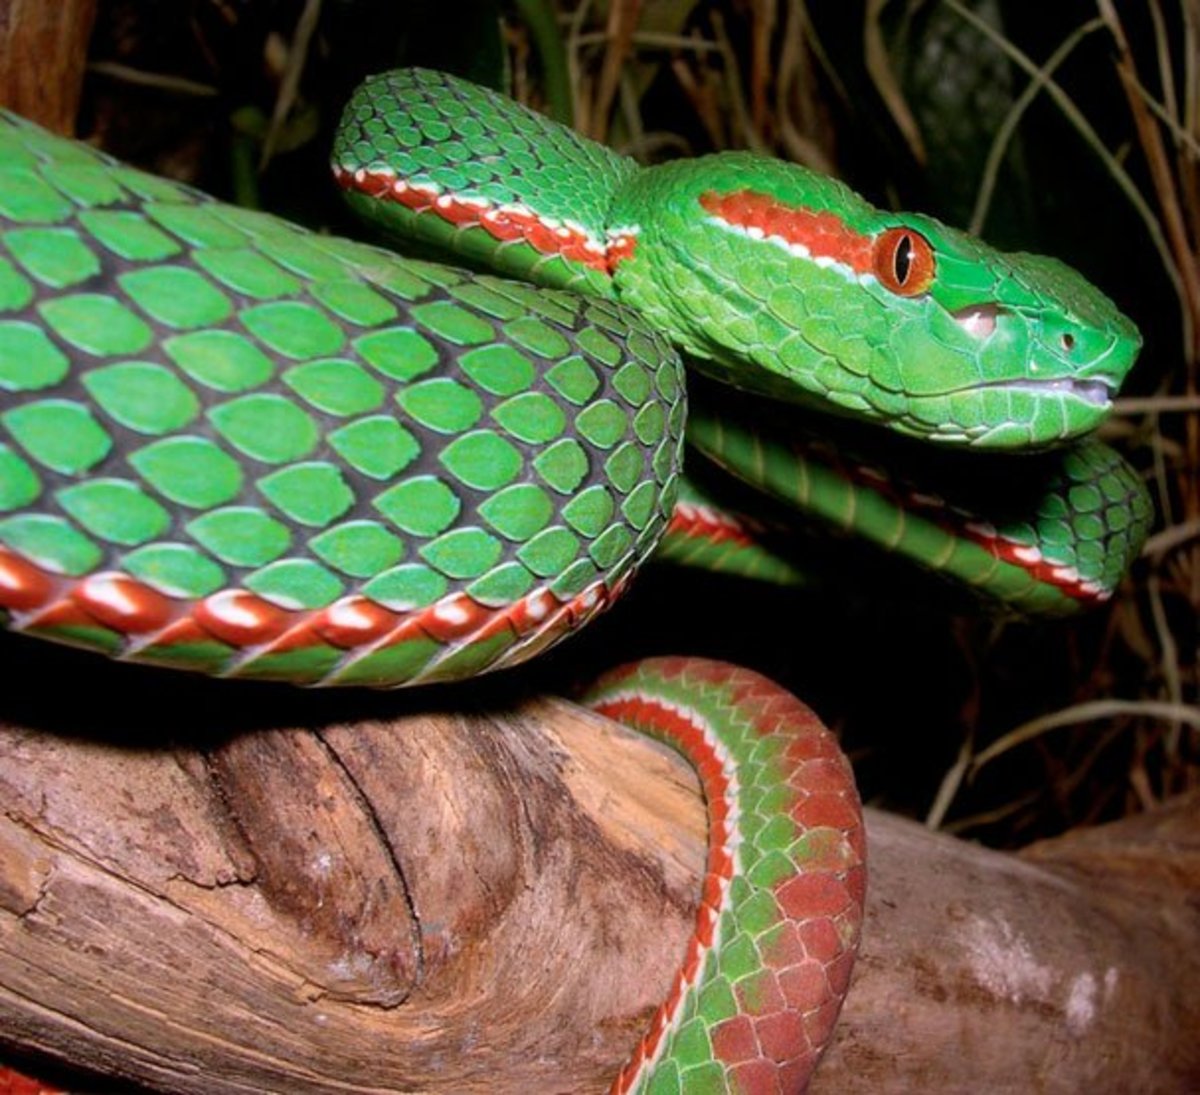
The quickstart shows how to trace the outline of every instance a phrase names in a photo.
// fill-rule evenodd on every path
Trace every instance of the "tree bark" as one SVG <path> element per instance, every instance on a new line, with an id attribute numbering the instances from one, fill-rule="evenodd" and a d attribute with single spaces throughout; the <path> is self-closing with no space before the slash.
<path id="1" fill-rule="evenodd" d="M 61 134 L 73 136 L 82 87 L 88 43 L 96 12 L 96 0 L 0 0 L 0 104 Z"/>
<path id="2" fill-rule="evenodd" d="M 669 982 L 689 930 L 704 853 L 704 820 L 694 777 L 681 761 L 649 742 L 559 699 L 512 700 L 481 685 L 472 711 L 439 710 L 427 694 L 368 698 L 190 680 L 81 659 L 53 677 L 76 685 L 47 689 L 17 661 L 0 702 L 0 1045 L 174 1092 L 602 1092 Z M 869 814 L 871 886 L 863 951 L 834 1046 L 819 1071 L 814 1091 L 1176 1091 L 1200 1086 L 1197 884 L 1200 880 L 1200 799 L 1157 815 L 1040 847 L 1020 859 L 983 850 L 879 813 Z"/>
<path id="3" fill-rule="evenodd" d="M 837 1035 L 811 1090 L 821 1092 L 1171 1092 L 1200 1090 L 1200 995 L 1196 992 L 1200 930 L 1200 795 L 1192 795 L 1151 814 L 1030 846 L 1017 856 L 988 851 L 886 815 L 868 813 L 869 895 L 863 946 Z"/>

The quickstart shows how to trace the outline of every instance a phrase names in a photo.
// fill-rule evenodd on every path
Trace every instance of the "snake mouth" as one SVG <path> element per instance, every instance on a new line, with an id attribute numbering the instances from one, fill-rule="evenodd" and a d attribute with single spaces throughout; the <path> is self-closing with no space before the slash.
<path id="1" fill-rule="evenodd" d="M 1067 395 L 1096 408 L 1110 407 L 1116 388 L 1103 379 L 1067 377 L 1043 380 L 1027 378 L 996 382 L 975 386 L 974 390 L 990 390 L 1021 391 L 1039 395 Z"/>

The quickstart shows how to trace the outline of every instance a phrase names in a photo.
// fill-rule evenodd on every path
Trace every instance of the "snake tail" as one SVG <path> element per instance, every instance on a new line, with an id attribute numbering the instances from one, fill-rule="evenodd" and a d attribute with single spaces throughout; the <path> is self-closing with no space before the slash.
<path id="1" fill-rule="evenodd" d="M 130 659 L 230 676 L 384 686 L 467 677 L 523 660 L 577 628 L 618 597 L 666 527 L 675 500 L 685 415 L 681 363 L 669 345 L 620 304 L 408 260 L 375 248 L 319 235 L 145 174 L 9 115 L 0 119 L 0 621 L 12 629 Z"/>
<path id="2" fill-rule="evenodd" d="M 583 699 L 591 707 L 675 748 L 691 761 L 700 776 L 709 816 L 707 867 L 695 931 L 668 997 L 613 1086 L 613 1092 L 741 1092 L 762 1095 L 803 1090 L 828 1041 L 847 988 L 861 928 L 866 877 L 864 829 L 852 773 L 835 740 L 807 707 L 765 677 L 727 664 L 689 657 L 645 660 L 609 673 Z"/>

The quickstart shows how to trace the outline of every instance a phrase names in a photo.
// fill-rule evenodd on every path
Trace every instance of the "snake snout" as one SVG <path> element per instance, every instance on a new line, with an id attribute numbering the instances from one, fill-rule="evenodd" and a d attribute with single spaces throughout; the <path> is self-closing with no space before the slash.
<path id="1" fill-rule="evenodd" d="M 1106 327 L 1094 327 L 1084 323 L 1061 322 L 1043 325 L 1043 341 L 1045 348 L 1069 375 L 1074 396 L 1094 405 L 1107 407 L 1119 391 L 1137 356 L 1141 343 L 1140 335 L 1130 322 L 1121 317 L 1122 322 Z"/>

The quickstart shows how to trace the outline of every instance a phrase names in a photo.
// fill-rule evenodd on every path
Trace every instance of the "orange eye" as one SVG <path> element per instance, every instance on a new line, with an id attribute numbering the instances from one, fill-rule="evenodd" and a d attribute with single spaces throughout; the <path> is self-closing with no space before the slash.
<path id="1" fill-rule="evenodd" d="M 933 281 L 935 270 L 934 249 L 924 236 L 908 228 L 897 227 L 888 229 L 876 238 L 872 252 L 873 272 L 882 285 L 890 291 L 900 296 L 915 296 L 925 291 Z"/>

